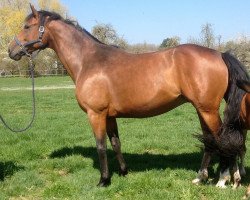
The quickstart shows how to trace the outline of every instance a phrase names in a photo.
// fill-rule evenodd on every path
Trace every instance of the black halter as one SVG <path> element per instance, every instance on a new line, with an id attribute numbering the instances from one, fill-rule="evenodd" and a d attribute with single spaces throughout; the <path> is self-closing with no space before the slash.
<path id="1" fill-rule="evenodd" d="M 21 42 L 15 35 L 14 39 L 16 43 L 21 49 L 21 54 L 26 55 L 29 57 L 32 55 L 28 52 L 28 47 L 29 47 L 37 43 L 39 43 L 39 49 L 43 49 L 47 46 L 46 45 L 42 43 L 42 38 L 45 31 L 45 26 L 44 28 L 45 21 L 45 17 L 41 17 L 39 29 L 38 31 L 39 31 L 38 39 L 37 40 L 33 40 L 25 43 L 23 45 Z"/>

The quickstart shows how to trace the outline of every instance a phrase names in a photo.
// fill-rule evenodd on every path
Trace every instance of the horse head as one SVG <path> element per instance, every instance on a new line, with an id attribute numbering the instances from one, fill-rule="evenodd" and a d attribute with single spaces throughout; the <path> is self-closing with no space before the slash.
<path id="1" fill-rule="evenodd" d="M 15 61 L 19 60 L 23 57 L 22 56 L 26 55 L 30 56 L 34 51 L 43 49 L 47 47 L 48 45 L 48 30 L 46 33 L 45 26 L 44 27 L 46 18 L 39 13 L 34 7 L 33 5 L 30 5 L 32 13 L 25 18 L 25 23 L 23 27 L 23 28 L 18 35 L 14 37 L 14 40 L 10 42 L 9 47 L 8 49 L 10 58 L 14 59 Z"/>

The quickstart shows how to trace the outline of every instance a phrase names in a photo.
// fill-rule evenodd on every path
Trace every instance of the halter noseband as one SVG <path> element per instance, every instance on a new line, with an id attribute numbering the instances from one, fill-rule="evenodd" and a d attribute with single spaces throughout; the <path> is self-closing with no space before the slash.
<path id="1" fill-rule="evenodd" d="M 27 55 L 29 58 L 31 55 L 28 51 L 28 47 L 29 47 L 37 43 L 39 43 L 40 47 L 40 48 L 44 48 L 45 46 L 42 42 L 42 38 L 45 31 L 45 26 L 44 28 L 45 21 L 45 17 L 41 17 L 39 29 L 38 31 L 39 31 L 38 39 L 36 40 L 34 40 L 27 42 L 23 44 L 21 42 L 15 35 L 14 39 L 16 43 L 20 48 L 23 55 Z"/>

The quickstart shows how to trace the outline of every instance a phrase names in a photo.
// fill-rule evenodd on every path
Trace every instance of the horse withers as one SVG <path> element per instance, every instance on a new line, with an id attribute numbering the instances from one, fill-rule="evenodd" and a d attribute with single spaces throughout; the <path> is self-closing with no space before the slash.
<path id="1" fill-rule="evenodd" d="M 227 100 L 235 97 L 240 98 L 239 89 L 235 85 L 234 78 L 246 80 L 247 75 L 236 59 L 227 53 L 222 54 L 214 50 L 200 46 L 188 44 L 156 52 L 139 54 L 131 54 L 113 46 L 106 45 L 99 41 L 84 29 L 79 26 L 55 13 L 46 11 L 38 11 L 31 5 L 32 12 L 26 19 L 24 28 L 9 45 L 9 57 L 15 60 L 20 60 L 23 55 L 31 53 L 39 49 L 51 48 L 55 51 L 74 82 L 76 86 L 76 98 L 82 110 L 86 112 L 95 137 L 97 149 L 99 157 L 101 177 L 98 186 L 108 186 L 111 180 L 108 168 L 106 149 L 106 138 L 108 137 L 115 152 L 120 166 L 120 175 L 127 175 L 127 167 L 121 151 L 116 118 L 122 117 L 139 118 L 150 117 L 167 112 L 186 102 L 190 102 L 196 109 L 199 117 L 204 137 L 210 135 L 219 144 L 219 134 L 222 123 L 219 113 L 220 104 L 223 98 Z M 208 178 L 207 168 L 214 150 L 210 148 L 210 144 L 204 138 L 205 146 L 205 150 L 198 176 L 193 182 L 197 184 Z M 239 106 L 230 101 L 235 110 Z M 223 179 L 218 186 L 223 186 Z M 225 115 L 231 112 L 230 107 Z"/>

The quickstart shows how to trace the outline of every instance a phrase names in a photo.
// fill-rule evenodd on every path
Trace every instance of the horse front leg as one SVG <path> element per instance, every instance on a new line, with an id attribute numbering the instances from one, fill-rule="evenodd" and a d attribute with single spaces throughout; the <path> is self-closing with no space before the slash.
<path id="1" fill-rule="evenodd" d="M 97 186 L 104 187 L 110 185 L 111 181 L 111 179 L 109 173 L 107 157 L 106 148 L 107 150 L 106 141 L 106 114 L 105 112 L 99 113 L 97 113 L 91 110 L 92 111 L 88 111 L 88 116 L 93 132 L 95 136 L 96 141 L 96 145 L 99 158 L 100 166 L 100 171 L 101 175 L 100 180 Z"/>
<path id="2" fill-rule="evenodd" d="M 111 144 L 113 149 L 116 154 L 116 157 L 119 163 L 119 175 L 123 176 L 127 175 L 128 172 L 127 167 L 125 161 L 121 152 L 121 145 L 119 137 L 117 123 L 115 118 L 108 118 L 107 121 L 107 133 Z"/>

